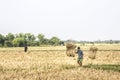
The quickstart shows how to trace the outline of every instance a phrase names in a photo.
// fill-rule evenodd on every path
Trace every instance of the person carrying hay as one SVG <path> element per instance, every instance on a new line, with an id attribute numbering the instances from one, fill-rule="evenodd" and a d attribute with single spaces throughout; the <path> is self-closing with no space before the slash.
<path id="1" fill-rule="evenodd" d="M 84 55 L 82 50 L 81 50 L 79 46 L 77 49 L 77 52 L 76 52 L 78 55 L 77 63 L 81 66 L 82 66 L 83 56 Z"/>

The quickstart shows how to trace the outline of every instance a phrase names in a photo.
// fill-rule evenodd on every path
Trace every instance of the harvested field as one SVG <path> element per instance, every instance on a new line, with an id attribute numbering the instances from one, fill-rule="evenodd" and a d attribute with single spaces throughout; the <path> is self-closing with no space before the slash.
<path id="1" fill-rule="evenodd" d="M 96 59 L 93 60 L 88 57 L 89 53 L 87 46 L 86 49 L 87 50 L 83 50 L 84 54 L 83 67 L 80 67 L 77 63 L 77 53 L 75 57 L 68 57 L 66 54 L 65 47 L 30 47 L 28 53 L 24 53 L 23 48 L 0 48 L 0 80 L 120 80 L 120 51 L 98 51 L 96 55 Z M 81 45 L 81 49 L 85 49 L 85 47 L 82 47 Z M 100 49 L 99 46 L 98 49 Z M 118 48 L 120 49 L 119 47 L 116 48 Z M 109 50 L 108 48 L 107 50 Z"/>

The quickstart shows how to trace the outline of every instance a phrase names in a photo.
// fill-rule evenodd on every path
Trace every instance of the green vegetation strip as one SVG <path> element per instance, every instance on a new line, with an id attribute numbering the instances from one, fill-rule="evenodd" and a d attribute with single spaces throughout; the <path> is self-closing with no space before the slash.
<path id="1" fill-rule="evenodd" d="M 110 70 L 120 72 L 120 65 L 110 65 L 112 64 L 105 65 L 107 64 L 101 65 L 94 65 L 91 64 L 83 66 L 85 68 L 91 68 L 104 70 Z"/>

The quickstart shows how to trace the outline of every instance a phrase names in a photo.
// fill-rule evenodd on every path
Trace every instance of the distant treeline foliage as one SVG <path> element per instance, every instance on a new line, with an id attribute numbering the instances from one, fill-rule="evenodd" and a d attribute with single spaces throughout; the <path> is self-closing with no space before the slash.
<path id="1" fill-rule="evenodd" d="M 36 36 L 34 34 L 28 33 L 20 33 L 16 34 L 8 33 L 9 34 L 5 35 L 0 34 L 0 47 L 23 47 L 25 42 L 27 41 L 27 45 L 30 46 L 42 46 L 51 45 L 55 46 L 60 45 L 66 45 L 64 43 L 68 42 L 79 43 L 83 45 L 88 44 L 101 43 L 112 44 L 116 44 L 120 43 L 120 40 L 107 40 L 103 41 L 99 40 L 95 41 L 83 41 L 69 40 L 64 41 L 59 39 L 58 37 L 54 36 L 51 38 L 50 39 L 46 38 L 45 38 L 44 34 L 41 33 Z"/>
<path id="2" fill-rule="evenodd" d="M 0 47 L 23 47 L 25 42 L 27 41 L 27 45 L 30 46 L 36 46 L 51 45 L 55 46 L 60 45 L 64 45 L 64 41 L 62 41 L 57 37 L 54 36 L 50 39 L 44 38 L 46 37 L 42 34 L 39 34 L 36 36 L 30 33 L 20 33 L 16 34 L 8 33 L 9 34 L 5 35 L 0 34 Z"/>

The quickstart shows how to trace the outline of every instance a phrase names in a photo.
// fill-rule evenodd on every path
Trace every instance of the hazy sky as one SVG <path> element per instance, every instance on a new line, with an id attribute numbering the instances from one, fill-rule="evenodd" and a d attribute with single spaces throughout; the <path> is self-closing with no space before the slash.
<path id="1" fill-rule="evenodd" d="M 116 40 L 120 40 L 120 0 L 0 0 L 0 34 L 4 34 L 13 33 L 13 34 L 18 33 L 22 33 L 20 32 L 27 33 L 29 32 L 36 35 L 40 33 L 44 34 L 46 38 L 51 38 L 52 36 L 56 36 L 63 40 L 71 39 L 78 40 L 110 40 L 108 39 Z"/>

